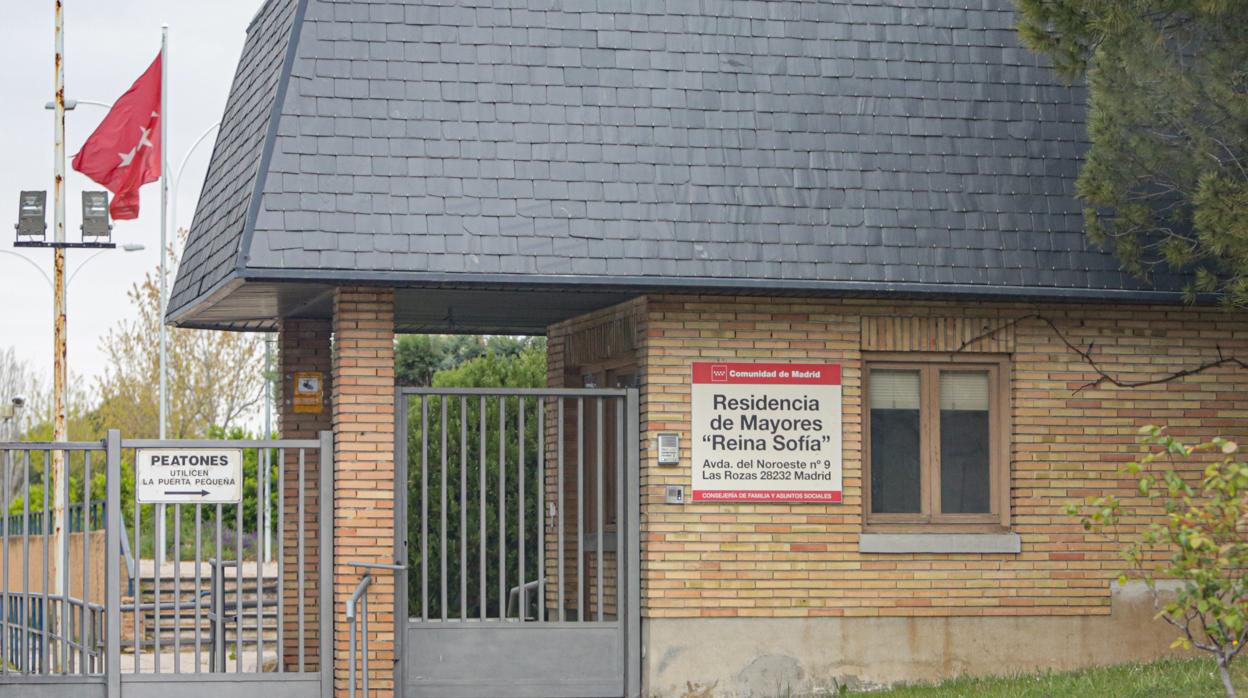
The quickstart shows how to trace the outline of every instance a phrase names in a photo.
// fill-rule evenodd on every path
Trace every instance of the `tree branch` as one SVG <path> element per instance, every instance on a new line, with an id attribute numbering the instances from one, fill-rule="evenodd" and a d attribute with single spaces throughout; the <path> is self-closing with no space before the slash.
<path id="1" fill-rule="evenodd" d="M 1128 380 L 1120 378 L 1104 369 L 1098 362 L 1094 355 L 1095 343 L 1090 341 L 1085 348 L 1074 343 L 1058 326 L 1054 320 L 1040 313 L 1033 313 L 1015 318 L 1003 324 L 985 331 L 964 341 L 954 353 L 960 353 L 977 343 L 1029 320 L 1035 320 L 1046 324 L 1067 349 L 1075 354 L 1097 374 L 1097 378 L 1077 388 L 1075 394 L 1107 384 L 1121 388 L 1135 388 L 1163 384 L 1225 366 L 1232 366 L 1248 370 L 1248 363 L 1235 356 L 1224 356 L 1221 347 L 1217 347 L 1217 357 L 1194 366 L 1170 373 L 1158 378 L 1143 380 Z"/>

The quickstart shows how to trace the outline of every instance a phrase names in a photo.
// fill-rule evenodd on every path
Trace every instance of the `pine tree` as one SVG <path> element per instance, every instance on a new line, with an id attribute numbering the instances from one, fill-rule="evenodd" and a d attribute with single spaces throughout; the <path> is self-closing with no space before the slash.
<path id="1" fill-rule="evenodd" d="M 1089 147 L 1076 189 L 1085 206 L 1085 229 L 1094 240 L 1114 247 L 1126 269 L 1147 279 L 1165 271 L 1190 274 L 1189 294 L 1212 293 L 1234 306 L 1248 306 L 1248 3 L 1243 0 L 1019 0 L 1021 37 L 1029 47 L 1048 56 L 1061 74 L 1071 81 L 1087 80 Z"/>

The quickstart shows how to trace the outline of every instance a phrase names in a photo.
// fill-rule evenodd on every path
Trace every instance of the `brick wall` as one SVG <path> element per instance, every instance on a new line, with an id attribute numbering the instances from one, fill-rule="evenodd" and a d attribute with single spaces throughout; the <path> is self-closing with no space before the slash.
<path id="1" fill-rule="evenodd" d="M 283 513 L 281 550 L 283 579 L 283 662 L 287 671 L 299 669 L 299 567 L 299 546 L 303 544 L 304 564 L 303 609 L 304 641 L 303 656 L 305 670 L 314 671 L 319 669 L 319 534 L 320 509 L 318 496 L 319 462 L 315 451 L 305 452 L 303 460 L 304 538 L 299 538 L 299 452 L 288 449 L 283 464 Z M 320 431 L 331 429 L 331 415 L 328 403 L 331 362 L 331 334 L 329 321 L 310 319 L 286 319 L 281 322 L 278 333 L 278 432 L 283 439 L 316 439 Z M 295 371 L 319 371 L 327 383 L 324 387 L 325 402 L 320 413 L 295 413 L 292 393 Z"/>
<path id="2" fill-rule="evenodd" d="M 1109 613 L 1109 584 L 1122 567 L 1113 549 L 1064 513 L 1066 504 L 1114 490 L 1143 507 L 1117 469 L 1133 452 L 1138 426 L 1163 422 L 1184 437 L 1243 436 L 1248 429 L 1248 372 L 1225 368 L 1163 384 L 1129 389 L 1105 387 L 1075 392 L 1096 375 L 1040 320 L 1010 321 L 1038 311 L 1053 319 L 1070 340 L 1083 347 L 1092 341 L 1102 368 L 1128 380 L 1146 380 L 1224 354 L 1248 355 L 1248 322 L 1220 310 L 1171 307 L 929 303 L 706 296 L 652 296 L 644 301 L 644 345 L 637 350 L 641 362 L 643 614 L 651 617 L 1052 615 Z M 992 333 L 964 350 L 1009 352 L 1012 362 L 1011 529 L 1022 537 L 1021 554 L 859 554 L 858 539 L 862 523 L 861 361 L 863 349 L 953 351 L 985 331 Z M 789 360 L 841 363 L 844 377 L 844 503 L 839 505 L 664 504 L 663 484 L 689 484 L 689 465 L 658 468 L 649 444 L 654 432 L 675 429 L 689 443 L 690 364 L 694 359 Z M 562 376 L 556 329 L 552 328 L 551 378 Z"/>
<path id="3" fill-rule="evenodd" d="M 392 289 L 338 288 L 334 298 L 333 425 L 335 439 L 334 592 L 336 695 L 347 696 L 348 627 L 345 621 L 345 605 L 364 572 L 349 562 L 394 563 L 394 524 L 395 450 L 394 302 Z M 369 598 L 370 689 L 383 698 L 394 694 L 395 638 L 394 575 L 383 572 L 376 575 Z"/>

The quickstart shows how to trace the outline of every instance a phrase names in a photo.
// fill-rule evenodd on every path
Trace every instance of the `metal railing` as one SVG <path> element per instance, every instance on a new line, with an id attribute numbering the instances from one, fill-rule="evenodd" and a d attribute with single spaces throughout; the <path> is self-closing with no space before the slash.
<path id="1" fill-rule="evenodd" d="M 133 655 L 145 654 L 155 673 L 223 673 L 254 674 L 305 673 L 319 661 L 322 651 L 305 625 L 327 588 L 309 559 L 324 542 L 308 530 L 307 508 L 329 503 L 322 496 L 332 491 L 320 478 L 333 477 L 328 459 L 333 447 L 330 435 L 323 433 L 320 439 L 197 441 L 122 440 L 122 451 L 175 446 L 182 448 L 240 448 L 252 463 L 263 463 L 263 453 L 271 450 L 278 467 L 275 474 L 258 467 L 256 489 L 263 492 L 267 485 L 278 492 L 294 491 L 295 497 L 280 497 L 272 519 L 260 505 L 249 511 L 242 503 L 171 503 L 157 506 L 131 499 L 122 505 L 133 510 L 130 544 L 138 551 L 153 526 L 167 526 L 173 547 L 165 564 L 142 564 L 137 571 L 134 598 L 174 599 L 150 605 L 151 617 L 139 617 L 150 606 L 133 604 L 123 610 L 133 614 L 133 627 L 150 626 L 150 644 L 133 635 Z M 277 530 L 277 558 L 271 569 L 263 563 L 261 543 L 263 532 L 271 526 Z M 148 673 L 138 661 L 126 666 L 130 673 Z M 265 638 L 268 631 L 274 631 L 277 639 Z M 265 593 L 275 585 L 274 597 Z"/>
<path id="2" fill-rule="evenodd" d="M 71 503 L 65 510 L 68 520 L 68 533 L 78 533 L 105 529 L 106 523 L 106 500 L 92 500 L 85 506 L 81 503 Z M 21 514 L 8 514 L 8 529 L 11 535 L 23 535 L 26 531 L 26 525 Z M 34 535 L 40 535 L 44 534 L 43 517 L 43 512 L 37 511 L 31 513 L 28 518 L 29 534 Z"/>
<path id="3" fill-rule="evenodd" d="M 75 514 L 72 494 L 89 503 L 93 475 L 108 473 L 105 442 L 50 443 L 46 442 L 0 442 L 0 540 L 0 620 L 3 626 L 0 638 L 0 679 L 34 675 L 82 678 L 102 671 L 106 648 L 105 605 L 90 602 L 92 588 L 104 593 L 107 580 L 93 573 L 92 558 L 99 562 L 99 555 L 85 539 L 72 555 L 67 534 L 78 525 L 90 525 L 90 507 Z M 59 489 L 51 486 L 58 474 L 67 484 Z M 111 522 L 101 512 L 95 516 L 108 527 Z M 70 488 L 68 482 L 72 476 L 80 484 Z M 106 475 L 112 485 L 119 479 Z M 81 599 L 73 597 L 75 586 Z"/>
<path id="4" fill-rule="evenodd" d="M 95 675 L 103 673 L 105 610 L 103 606 L 70 596 L 45 595 L 41 592 L 0 592 L 0 602 L 5 612 L 0 622 L 3 628 L 3 661 L 8 672 L 33 675 L 64 674 Z"/>
<path id="5" fill-rule="evenodd" d="M 251 674 L 249 685 L 284 682 L 283 673 L 309 688 L 317 681 L 327 696 L 332 668 L 332 538 L 311 513 L 333 511 L 332 433 L 320 432 L 319 438 L 217 441 L 123 439 L 115 429 L 102 442 L 0 442 L 0 695 L 25 695 L 27 686 L 93 684 L 103 678 L 108 696 L 119 695 L 122 673 L 156 683 L 204 683 L 212 673 Z M 274 517 L 250 502 L 155 504 L 139 501 L 129 484 L 140 449 L 210 449 L 224 446 L 243 450 L 247 468 L 273 454 L 279 468 L 258 468 L 256 487 L 281 493 Z M 173 546 L 168 564 L 139 558 L 161 520 L 171 522 Z M 249 540 L 271 527 L 277 535 L 277 561 L 264 564 L 260 547 Z M 103 546 L 66 535 L 103 526 Z M 103 504 L 90 497 L 102 479 L 107 494 Z M 132 587 L 124 604 L 127 577 Z M 172 515 L 159 519 L 162 506 Z"/>
<path id="6" fill-rule="evenodd" d="M 357 665 L 361 666 L 363 696 L 367 698 L 369 694 L 368 623 L 368 612 L 367 607 L 368 591 L 372 583 L 374 571 L 400 572 L 404 570 L 406 566 L 376 563 L 352 562 L 347 565 L 364 569 L 365 571 L 346 605 L 345 615 L 349 628 L 348 683 L 350 698 L 355 698 L 357 686 Z M 357 634 L 360 639 L 357 652 Z"/>
<path id="7" fill-rule="evenodd" d="M 506 610 L 506 618 L 514 616 L 519 617 L 518 613 L 523 613 L 526 619 L 531 620 L 535 618 L 535 614 L 529 614 L 529 596 L 530 592 L 536 592 L 544 586 L 546 580 L 544 576 L 523 584 L 511 587 L 508 596 Z M 534 600 L 538 603 L 543 603 L 542 599 L 538 598 L 538 594 L 534 594 Z M 520 599 L 522 592 L 524 597 Z"/>

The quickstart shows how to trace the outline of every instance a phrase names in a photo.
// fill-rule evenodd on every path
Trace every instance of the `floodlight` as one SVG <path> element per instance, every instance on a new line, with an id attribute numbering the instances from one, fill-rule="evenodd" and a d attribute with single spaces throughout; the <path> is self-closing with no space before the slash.
<path id="1" fill-rule="evenodd" d="M 20 191 L 18 221 L 16 226 L 18 242 L 42 242 L 46 235 L 46 191 Z"/>
<path id="2" fill-rule="evenodd" d="M 111 238 L 111 232 L 112 226 L 109 222 L 108 191 L 82 191 L 82 219 L 81 230 L 84 241 L 99 242 L 109 242 Z"/>

